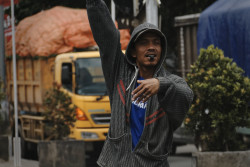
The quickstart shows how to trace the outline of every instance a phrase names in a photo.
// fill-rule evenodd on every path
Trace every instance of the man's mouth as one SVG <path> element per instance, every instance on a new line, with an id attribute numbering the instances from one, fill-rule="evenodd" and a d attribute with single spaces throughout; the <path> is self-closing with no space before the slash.
<path id="1" fill-rule="evenodd" d="M 148 57 L 150 61 L 153 61 L 155 59 L 156 55 L 152 54 L 147 55 L 145 56 Z"/>

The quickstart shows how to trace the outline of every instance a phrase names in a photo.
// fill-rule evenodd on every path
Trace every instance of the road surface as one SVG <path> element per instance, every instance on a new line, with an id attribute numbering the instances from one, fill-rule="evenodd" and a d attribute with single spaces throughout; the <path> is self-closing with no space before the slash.
<path id="1" fill-rule="evenodd" d="M 171 155 L 169 158 L 170 167 L 195 167 L 191 165 L 193 160 L 192 157 L 192 152 L 196 152 L 197 150 L 195 146 L 193 145 L 184 145 L 186 146 L 181 146 L 177 147 L 177 150 L 175 155 Z M 39 162 L 36 160 L 32 160 L 22 159 L 21 163 L 22 165 L 22 167 L 39 167 Z M 98 155 L 94 155 L 96 156 L 88 156 L 86 159 L 86 163 L 87 167 L 98 167 L 96 163 L 96 158 L 97 160 Z M 10 161 L 7 162 L 0 160 L 0 167 L 14 167 L 14 165 L 13 156 L 10 160 Z"/>

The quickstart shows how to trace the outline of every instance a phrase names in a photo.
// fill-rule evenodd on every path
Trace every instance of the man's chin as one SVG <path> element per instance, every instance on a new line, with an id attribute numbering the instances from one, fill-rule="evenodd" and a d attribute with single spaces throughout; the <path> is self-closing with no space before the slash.
<path id="1" fill-rule="evenodd" d="M 150 63 L 149 63 L 145 65 L 145 67 L 152 68 L 153 68 L 158 64 L 156 63 L 152 63 L 154 62 Z"/>

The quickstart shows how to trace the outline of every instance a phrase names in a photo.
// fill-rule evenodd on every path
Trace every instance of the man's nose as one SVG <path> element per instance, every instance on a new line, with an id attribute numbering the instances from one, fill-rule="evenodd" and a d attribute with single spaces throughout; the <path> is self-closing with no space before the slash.
<path id="1" fill-rule="evenodd" d="M 151 42 L 149 44 L 148 51 L 155 51 L 155 49 L 156 49 L 154 44 Z"/>

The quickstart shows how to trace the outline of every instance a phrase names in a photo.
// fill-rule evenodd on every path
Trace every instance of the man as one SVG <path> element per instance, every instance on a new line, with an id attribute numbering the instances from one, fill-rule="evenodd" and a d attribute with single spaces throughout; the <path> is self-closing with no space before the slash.
<path id="1" fill-rule="evenodd" d="M 87 0 L 87 8 L 89 20 L 94 37 L 99 47 L 102 61 L 102 65 L 111 105 L 111 118 L 109 131 L 101 153 L 97 163 L 103 167 L 151 167 L 155 166 L 164 167 L 169 166 L 167 159 L 171 147 L 174 130 L 180 126 L 191 103 L 193 96 L 192 92 L 184 80 L 178 76 L 170 74 L 162 67 L 166 54 L 166 40 L 164 34 L 154 25 L 147 23 L 138 26 L 133 32 L 125 55 L 122 53 L 120 43 L 120 35 L 112 20 L 108 9 L 102 0 Z"/>

